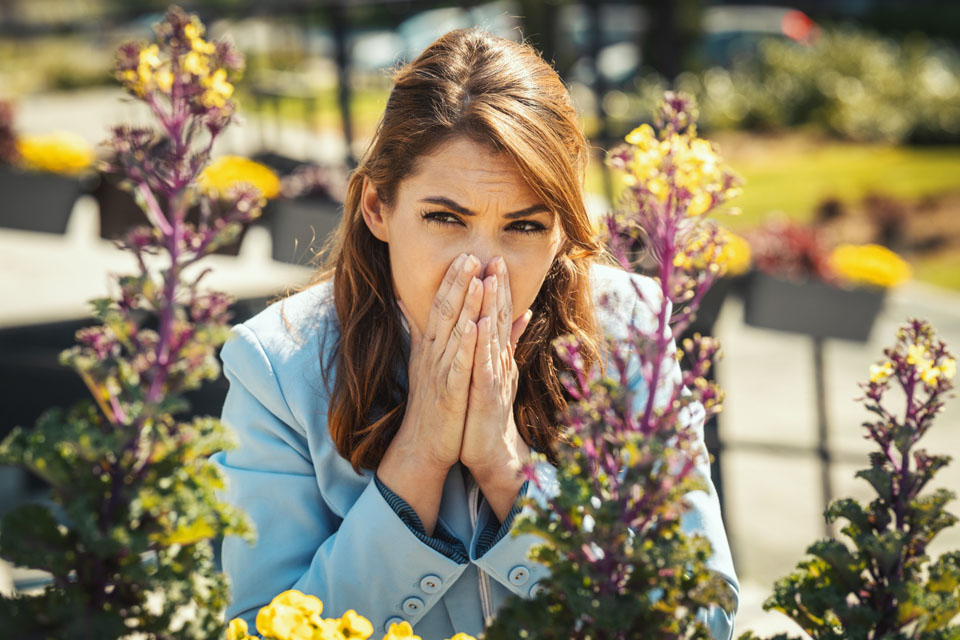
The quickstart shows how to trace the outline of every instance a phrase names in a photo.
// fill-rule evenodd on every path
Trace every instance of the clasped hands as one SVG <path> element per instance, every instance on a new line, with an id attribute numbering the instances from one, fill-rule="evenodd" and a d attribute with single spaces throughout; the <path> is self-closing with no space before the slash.
<path id="1" fill-rule="evenodd" d="M 514 322 L 509 276 L 504 258 L 498 257 L 488 263 L 484 278 L 479 277 L 480 262 L 476 257 L 461 254 L 449 267 L 433 302 L 424 332 L 419 331 L 402 301 L 397 300 L 410 328 L 411 345 L 408 372 L 409 383 L 407 408 L 402 425 L 396 436 L 408 445 L 407 449 L 415 452 L 423 464 L 445 472 L 459 460 L 470 470 L 501 523 L 512 506 L 522 481 L 519 475 L 531 452 L 517 431 L 513 409 L 518 383 L 518 371 L 514 356 L 517 342 L 530 321 L 532 312 L 528 311 Z"/>

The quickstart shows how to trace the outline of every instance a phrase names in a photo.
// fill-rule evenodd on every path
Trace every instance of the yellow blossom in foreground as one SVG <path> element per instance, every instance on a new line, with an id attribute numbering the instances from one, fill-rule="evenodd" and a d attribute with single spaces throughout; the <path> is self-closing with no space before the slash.
<path id="1" fill-rule="evenodd" d="M 877 286 L 885 288 L 896 286 L 909 279 L 911 272 L 910 266 L 894 252 L 882 246 L 873 244 L 863 245 L 848 245 L 840 245 L 831 252 L 830 261 L 837 273 L 852 284 Z"/>
<path id="2" fill-rule="evenodd" d="M 408 621 L 404 621 L 400 623 L 393 623 L 384 637 L 383 640 L 399 640 L 403 639 L 412 640 L 422 640 L 421 638 L 413 633 L 412 627 Z"/>
<path id="3" fill-rule="evenodd" d="M 247 622 L 240 618 L 234 618 L 229 623 L 226 634 L 226 640 L 245 640 L 250 637 L 248 631 L 249 631 Z"/>
<path id="4" fill-rule="evenodd" d="M 69 132 L 60 131 L 42 135 L 22 136 L 17 141 L 17 147 L 23 167 L 30 170 L 51 172 L 69 175 L 80 173 L 92 166 L 95 159 L 93 147 L 79 135 Z"/>
<path id="5" fill-rule="evenodd" d="M 297 590 L 287 590 L 276 596 L 269 605 L 260 609 L 256 618 L 257 631 L 265 637 L 274 638 L 278 640 L 313 640 L 315 628 L 315 615 L 322 611 L 322 602 L 314 596 L 304 594 Z"/>
<path id="6" fill-rule="evenodd" d="M 461 632 L 447 640 L 476 640 L 474 637 L 469 635 Z"/>
<path id="7" fill-rule="evenodd" d="M 369 620 L 358 614 L 352 608 L 344 613 L 339 622 L 339 632 L 347 639 L 358 638 L 365 640 L 373 634 L 373 627 Z"/>
<path id="8" fill-rule="evenodd" d="M 212 195 L 225 193 L 239 183 L 249 183 L 258 189 L 265 198 L 273 198 L 278 195 L 280 186 L 279 179 L 275 173 L 266 166 L 241 156 L 223 156 L 214 161 L 204 169 L 198 179 L 198 186 Z"/>

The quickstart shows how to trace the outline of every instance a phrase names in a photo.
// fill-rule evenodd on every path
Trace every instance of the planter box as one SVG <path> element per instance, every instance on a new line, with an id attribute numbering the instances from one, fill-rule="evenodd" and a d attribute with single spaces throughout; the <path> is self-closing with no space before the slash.
<path id="1" fill-rule="evenodd" d="M 274 260 L 295 264 L 304 265 L 308 264 L 330 234 L 334 231 L 340 220 L 342 204 L 324 194 L 319 194 L 287 199 L 270 200 L 263 212 L 271 231 L 273 251 L 272 256 Z"/>
<path id="2" fill-rule="evenodd" d="M 815 281 L 797 283 L 776 278 L 760 272 L 753 272 L 748 279 L 744 294 L 744 323 L 753 326 L 787 332 L 801 333 L 822 338 L 835 338 L 863 342 L 869 338 L 874 319 L 882 307 L 885 290 L 862 289 L 843 289 Z"/>
<path id="3" fill-rule="evenodd" d="M 135 226 L 150 224 L 147 217 L 137 204 L 132 194 L 118 186 L 122 179 L 118 174 L 101 174 L 100 182 L 94 194 L 98 202 L 100 219 L 100 237 L 111 240 L 118 239 Z M 239 238 L 231 244 L 222 246 L 213 252 L 215 254 L 237 256 L 249 224 L 244 226 Z M 187 212 L 186 221 L 196 224 L 199 220 L 199 209 L 193 208 Z"/>
<path id="4" fill-rule="evenodd" d="M 91 179 L 86 177 L 69 176 L 53 173 L 43 172 L 21 171 L 7 167 L 0 167 L 0 190 L 3 200 L 0 210 L 0 227 L 49 233 L 64 234 L 74 205 L 81 195 L 90 191 Z"/>

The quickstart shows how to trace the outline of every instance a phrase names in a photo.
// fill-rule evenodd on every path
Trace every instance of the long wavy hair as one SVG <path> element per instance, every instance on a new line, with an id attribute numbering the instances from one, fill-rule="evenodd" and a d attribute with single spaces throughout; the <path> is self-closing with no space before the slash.
<path id="1" fill-rule="evenodd" d="M 317 269 L 304 289 L 333 280 L 333 301 L 340 328 L 328 362 L 321 363 L 329 399 L 327 420 L 330 434 L 340 455 L 351 462 L 355 470 L 376 468 L 402 422 L 406 405 L 406 391 L 395 374 L 407 367 L 406 337 L 394 294 L 387 245 L 373 236 L 361 215 L 360 200 L 365 177 L 371 181 L 380 200 L 388 209 L 394 204 L 399 183 L 414 170 L 416 160 L 453 136 L 464 136 L 512 159 L 526 183 L 558 217 L 566 237 L 531 308 L 534 314 L 514 353 L 520 375 L 514 408 L 516 424 L 524 441 L 556 464 L 558 447 L 563 439 L 556 422 L 568 399 L 558 376 L 566 366 L 549 346 L 558 335 L 573 334 L 580 342 L 585 365 L 603 364 L 600 354 L 601 337 L 589 281 L 590 265 L 598 259 L 611 260 L 598 239 L 584 206 L 583 187 L 588 150 L 570 95 L 559 76 L 531 45 L 498 37 L 478 28 L 453 30 L 434 41 L 416 60 L 395 70 L 387 104 L 372 141 L 348 181 L 342 219 L 314 259 Z"/>

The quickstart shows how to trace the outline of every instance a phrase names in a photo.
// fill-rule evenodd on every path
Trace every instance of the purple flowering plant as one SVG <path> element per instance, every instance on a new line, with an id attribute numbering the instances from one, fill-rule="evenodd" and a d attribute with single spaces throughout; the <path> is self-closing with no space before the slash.
<path id="1" fill-rule="evenodd" d="M 762 608 L 783 612 L 811 638 L 866 640 L 943 640 L 960 638 L 960 625 L 955 622 L 960 611 L 960 550 L 945 552 L 932 562 L 926 550 L 935 536 L 958 521 L 944 506 L 957 495 L 945 487 L 920 495 L 936 473 L 950 462 L 951 456 L 932 454 L 916 446 L 943 407 L 957 368 L 955 359 L 927 321 L 912 319 L 898 329 L 894 346 L 884 350 L 884 359 L 871 367 L 869 382 L 861 383 L 866 407 L 876 418 L 863 424 L 877 449 L 869 454 L 870 467 L 855 474 L 869 483 L 878 496 L 866 507 L 852 498 L 834 500 L 824 514 L 829 523 L 843 518 L 848 523 L 841 529 L 847 540 L 828 538 L 817 541 L 805 550 L 811 557 L 800 562 L 792 573 L 778 581 Z M 904 407 L 901 413 L 890 410 L 891 400 Z M 739 640 L 759 640 L 751 633 L 745 633 Z M 779 634 L 771 640 L 788 640 L 788 634 Z"/>
<path id="2" fill-rule="evenodd" d="M 605 369 L 584 367 L 575 339 L 561 336 L 553 346 L 569 369 L 561 377 L 570 399 L 559 420 L 570 446 L 561 447 L 556 492 L 542 505 L 530 499 L 514 530 L 541 536 L 545 542 L 532 551 L 532 558 L 552 568 L 533 604 L 518 598 L 508 601 L 485 632 L 486 640 L 525 638 L 559 639 L 710 638 L 710 633 L 697 611 L 715 604 L 732 611 L 734 594 L 723 578 L 705 567 L 712 550 L 706 537 L 685 534 L 681 520 L 689 508 L 684 495 L 707 488 L 699 469 L 709 463 L 690 423 L 721 411 L 722 391 L 705 377 L 720 348 L 715 340 L 696 334 L 681 345 L 693 366 L 684 372 L 679 368 L 680 349 L 674 350 L 672 335 L 681 335 L 694 318 L 700 299 L 725 269 L 720 259 L 726 237 L 706 214 L 740 192 L 741 178 L 722 163 L 715 145 L 696 136 L 696 109 L 690 96 L 667 91 L 659 108 L 654 127 L 644 124 L 634 130 L 608 156 L 609 165 L 624 172 L 627 187 L 617 209 L 603 219 L 605 243 L 624 269 L 634 271 L 647 256 L 655 262 L 657 288 L 645 290 L 634 277 L 640 312 L 626 326 L 626 335 L 608 335 Z M 526 470 L 531 480 L 539 482 L 532 463 Z M 601 298 L 601 307 L 614 304 L 609 298 Z"/>
<path id="3" fill-rule="evenodd" d="M 181 394 L 221 375 L 215 351 L 228 337 L 231 297 L 199 287 L 209 268 L 187 278 L 184 270 L 237 236 L 243 224 L 258 216 L 264 199 L 256 189 L 243 183 L 218 194 L 197 188 L 197 178 L 208 162 L 213 142 L 234 118 L 231 79 L 242 67 L 242 59 L 227 42 L 207 42 L 200 19 L 173 6 L 155 27 L 156 42 L 123 44 L 117 53 L 116 76 L 131 95 L 148 106 L 158 126 L 138 128 L 117 126 L 107 144 L 112 153 L 109 170 L 121 172 L 151 224 L 133 228 L 116 245 L 136 256 L 140 273 L 118 276 L 115 296 L 91 300 L 98 324 L 76 332 L 77 345 L 61 353 L 60 363 L 75 368 L 93 396 L 68 409 L 50 408 L 29 431 L 17 426 L 0 445 L 0 463 L 24 466 L 52 487 L 50 503 L 24 504 L 5 515 L 0 532 L 0 554 L 17 565 L 44 569 L 53 579 L 39 594 L 18 594 L 0 601 L 5 638 L 118 638 L 132 634 L 146 638 L 214 638 L 224 634 L 222 615 L 228 595 L 226 578 L 215 570 L 211 539 L 232 534 L 252 540 L 252 527 L 243 512 L 217 501 L 214 491 L 223 485 L 218 470 L 206 459 L 210 453 L 234 445 L 224 424 L 213 417 L 177 418 L 191 407 Z M 185 214 L 192 205 L 200 206 L 199 224 L 185 223 Z"/>

